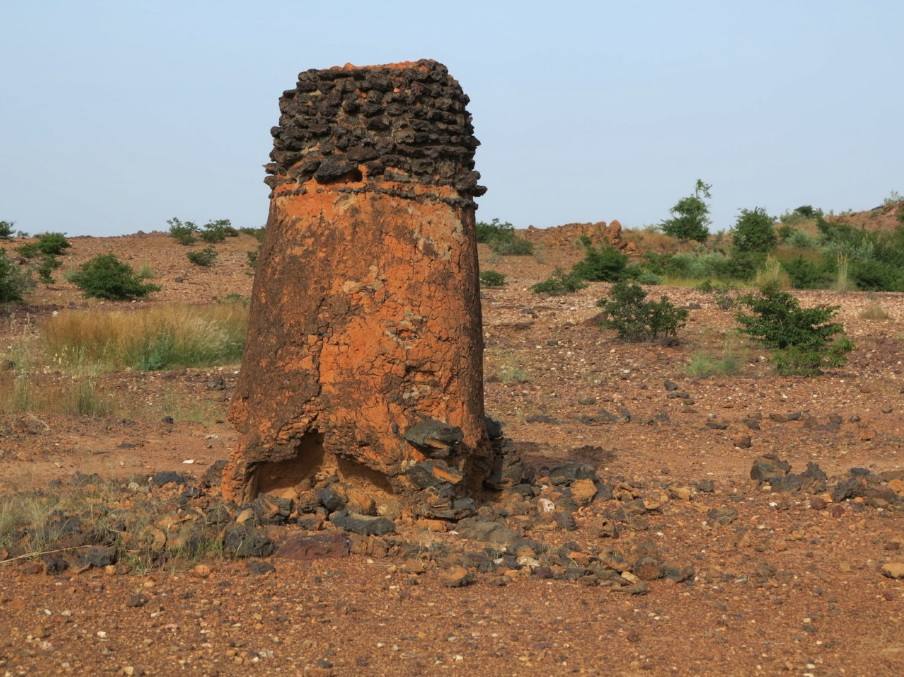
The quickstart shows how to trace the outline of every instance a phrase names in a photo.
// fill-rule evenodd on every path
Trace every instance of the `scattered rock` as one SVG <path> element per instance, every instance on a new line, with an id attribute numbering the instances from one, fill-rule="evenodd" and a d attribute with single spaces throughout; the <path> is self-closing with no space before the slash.
<path id="1" fill-rule="evenodd" d="M 351 543 L 349 539 L 344 533 L 337 531 L 333 533 L 311 535 L 297 534 L 286 540 L 276 551 L 275 556 L 287 559 L 302 561 L 309 561 L 319 559 L 339 558 L 348 556 L 351 551 Z"/>
<path id="2" fill-rule="evenodd" d="M 456 588 L 468 586 L 476 582 L 476 576 L 463 567 L 459 566 L 454 566 L 444 572 L 441 576 L 442 583 L 447 587 Z"/>
<path id="3" fill-rule="evenodd" d="M 904 561 L 895 561 L 891 562 L 888 562 L 882 565 L 881 571 L 884 576 L 894 579 L 904 579 Z"/>
<path id="4" fill-rule="evenodd" d="M 380 517 L 356 514 L 345 511 L 334 513 L 330 516 L 330 521 L 338 527 L 350 532 L 366 536 L 381 536 L 395 531 L 395 525 L 392 520 L 385 517 Z"/>
<path id="5" fill-rule="evenodd" d="M 276 571 L 275 567 L 271 564 L 267 562 L 258 560 L 250 560 L 246 562 L 246 568 L 248 572 L 254 575 L 266 575 Z"/>

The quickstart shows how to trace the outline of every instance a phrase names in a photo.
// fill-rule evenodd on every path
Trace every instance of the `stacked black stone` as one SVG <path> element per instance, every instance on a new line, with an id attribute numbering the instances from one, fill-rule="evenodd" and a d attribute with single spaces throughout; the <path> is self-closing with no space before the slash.
<path id="1" fill-rule="evenodd" d="M 314 179 L 320 183 L 362 179 L 360 165 L 365 166 L 368 179 L 380 178 L 391 181 L 453 186 L 468 203 L 487 190 L 478 184 L 480 175 L 474 168 L 474 151 L 480 142 L 474 137 L 470 114 L 465 110 L 469 99 L 444 65 L 432 60 L 421 60 L 410 64 L 306 71 L 300 74 L 296 88 L 285 92 L 280 99 L 280 125 L 270 130 L 275 140 L 265 182 L 272 190 L 284 183 L 299 183 Z"/>

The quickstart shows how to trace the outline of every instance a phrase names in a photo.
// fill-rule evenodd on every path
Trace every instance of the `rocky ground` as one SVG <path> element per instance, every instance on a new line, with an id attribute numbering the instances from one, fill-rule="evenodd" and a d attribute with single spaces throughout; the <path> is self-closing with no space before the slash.
<path id="1" fill-rule="evenodd" d="M 692 312 L 680 344 L 673 347 L 622 344 L 592 321 L 607 285 L 594 284 L 571 297 L 542 298 L 526 288 L 568 258 L 570 252 L 541 248 L 536 257 L 495 257 L 482 250 L 483 265 L 510 275 L 505 289 L 484 291 L 487 412 L 501 422 L 523 465 L 501 491 L 489 493 L 456 523 L 422 515 L 356 516 L 370 508 L 350 489 L 324 478 L 291 496 L 225 506 L 217 496 L 215 468 L 236 439 L 224 416 L 236 368 L 104 376 L 104 390 L 135 403 L 104 419 L 7 415 L 0 440 L 0 490 L 5 498 L 37 491 L 60 500 L 58 521 L 69 550 L 0 564 L 0 670 L 10 674 L 900 674 L 904 670 L 904 466 L 901 421 L 904 295 L 801 293 L 802 302 L 841 304 L 841 317 L 857 346 L 845 368 L 812 379 L 775 377 L 762 351 L 733 336 L 732 310 L 722 310 L 713 295 L 679 287 L 660 289 Z M 185 263 L 183 249 L 155 234 L 130 243 L 129 237 L 110 241 L 165 272 L 158 302 L 191 300 L 187 275 L 218 275 L 218 268 L 197 273 Z M 222 285 L 214 277 L 200 285 L 202 302 L 222 292 L 248 295 L 250 279 L 240 250 L 221 259 Z M 697 379 L 687 374 L 694 354 L 731 354 L 739 358 L 738 373 Z M 65 283 L 41 292 L 31 315 L 80 300 Z M 31 319 L 15 317 L 2 338 L 10 345 Z M 76 240 L 72 258 L 107 244 L 101 239 Z M 888 319 L 864 319 L 867 307 L 881 306 Z M 24 553 L 6 545 L 5 560 Z"/>

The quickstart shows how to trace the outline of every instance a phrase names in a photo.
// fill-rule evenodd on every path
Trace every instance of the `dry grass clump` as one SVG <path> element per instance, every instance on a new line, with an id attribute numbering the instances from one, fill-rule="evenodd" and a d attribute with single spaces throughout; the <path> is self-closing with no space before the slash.
<path id="1" fill-rule="evenodd" d="M 87 417 L 102 417 L 112 415 L 116 409 L 113 399 L 99 390 L 94 377 L 67 377 L 48 383 L 46 379 L 37 379 L 34 374 L 25 372 L 0 375 L 0 412 L 20 414 L 56 414 Z"/>
<path id="2" fill-rule="evenodd" d="M 171 305 L 129 310 L 80 310 L 63 312 L 42 322 L 39 327 L 40 343 L 52 362 L 60 366 L 80 368 L 91 365 L 103 370 L 119 370 L 123 369 L 154 370 L 182 367 L 203 367 L 239 361 L 243 349 L 248 317 L 247 308 L 238 302 L 203 306 Z"/>
<path id="3" fill-rule="evenodd" d="M 71 563 L 79 565 L 79 555 L 93 546 L 107 548 L 109 559 L 137 571 L 168 563 L 189 564 L 200 559 L 223 557 L 222 526 L 210 523 L 200 507 L 185 516 L 179 513 L 176 498 L 182 486 L 158 489 L 165 495 L 157 496 L 144 480 L 122 481 L 104 481 L 94 475 L 77 475 L 71 481 L 59 483 L 50 491 L 31 491 L 0 496 L 0 552 L 4 551 L 9 561 L 32 558 L 48 553 L 57 553 Z"/>
<path id="4" fill-rule="evenodd" d="M 859 316 L 862 320 L 885 321 L 891 319 L 890 315 L 878 302 L 873 302 L 862 310 Z"/>

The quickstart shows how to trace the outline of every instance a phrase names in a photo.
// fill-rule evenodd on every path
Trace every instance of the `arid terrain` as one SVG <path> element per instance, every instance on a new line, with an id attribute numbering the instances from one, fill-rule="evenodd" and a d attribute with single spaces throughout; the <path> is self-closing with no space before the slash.
<path id="1" fill-rule="evenodd" d="M 813 378 L 776 376 L 763 349 L 737 336 L 733 309 L 720 307 L 714 295 L 690 287 L 650 287 L 691 312 L 677 346 L 623 343 L 594 321 L 609 285 L 595 282 L 572 295 L 544 298 L 528 287 L 582 256 L 572 238 L 537 235 L 534 256 L 498 256 L 481 244 L 481 267 L 506 274 L 505 287 L 483 290 L 486 407 L 536 476 L 529 494 L 489 496 L 481 512 L 521 538 L 517 562 L 498 553 L 501 543 L 428 521 L 399 517 L 395 536 L 328 541 L 342 530 L 323 519 L 302 525 L 324 537 L 319 547 L 280 548 L 303 530 L 296 524 L 260 524 L 277 548 L 275 555 L 232 560 L 212 556 L 151 566 L 59 564 L 58 557 L 22 557 L 0 564 L 0 674 L 21 674 L 569 674 L 896 675 L 904 673 L 904 581 L 890 564 L 904 562 L 904 293 L 795 292 L 803 304 L 832 303 L 856 346 L 847 365 Z M 73 492 L 86 483 L 114 482 L 114 503 L 126 510 L 150 496 L 177 522 L 204 515 L 215 486 L 182 496 L 234 447 L 237 435 L 225 417 L 239 364 L 199 369 L 107 372 L 96 376 L 97 396 L 108 400 L 102 416 L 7 410 L 0 420 L 0 497 L 34 491 Z M 253 278 L 246 256 L 259 243 L 247 234 L 218 245 L 219 259 L 208 269 L 189 264 L 184 248 L 162 233 L 109 238 L 75 238 L 54 284 L 42 286 L 1 320 L 0 348 L 8 362 L 48 317 L 81 308 L 136 308 L 177 303 L 207 304 L 248 299 Z M 63 275 L 92 256 L 109 251 L 151 272 L 163 290 L 136 304 L 85 301 Z M 687 366 L 699 355 L 729 355 L 738 362 L 734 373 L 692 377 Z M 764 455 L 776 455 L 799 474 L 812 462 L 824 471 L 790 482 L 787 468 L 751 479 L 751 468 Z M 50 388 L 66 375 L 49 367 L 34 386 Z M 585 496 L 587 466 L 606 490 Z M 0 559 L 19 557 L 0 548 Z"/>

